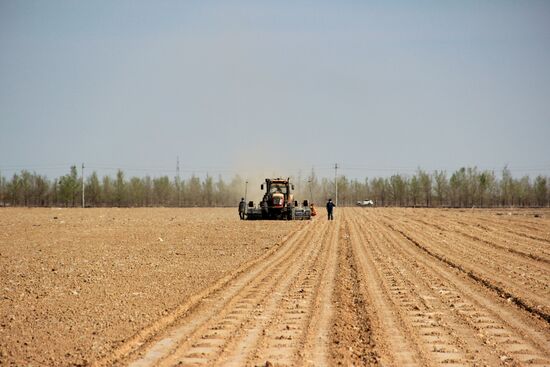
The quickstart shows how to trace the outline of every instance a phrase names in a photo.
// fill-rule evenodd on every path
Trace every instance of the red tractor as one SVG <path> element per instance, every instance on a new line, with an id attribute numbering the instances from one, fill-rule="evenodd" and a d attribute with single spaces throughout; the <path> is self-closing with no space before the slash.
<path id="1" fill-rule="evenodd" d="M 292 192 L 294 189 L 294 185 L 290 183 L 290 179 L 284 179 L 278 178 L 274 179 L 266 178 L 265 183 L 261 185 L 261 190 L 265 189 L 265 193 L 258 207 L 254 207 L 254 203 L 252 201 L 248 203 L 248 207 L 246 213 L 246 218 L 251 220 L 262 219 L 285 219 L 289 220 L 300 219 L 311 219 L 311 212 L 307 200 L 303 203 L 302 207 L 298 207 L 298 203 L 294 199 Z"/>

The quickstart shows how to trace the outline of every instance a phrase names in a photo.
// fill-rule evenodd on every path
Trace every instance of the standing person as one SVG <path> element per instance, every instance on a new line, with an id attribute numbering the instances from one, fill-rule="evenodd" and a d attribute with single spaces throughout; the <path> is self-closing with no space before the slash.
<path id="1" fill-rule="evenodd" d="M 326 205 L 327 212 L 328 216 L 328 220 L 333 220 L 333 210 L 336 205 L 332 202 L 332 199 L 328 199 L 328 201 Z"/>
<path id="2" fill-rule="evenodd" d="M 244 220 L 245 218 L 246 204 L 244 198 L 241 198 L 241 200 L 239 204 L 239 215 L 241 220 Z"/>

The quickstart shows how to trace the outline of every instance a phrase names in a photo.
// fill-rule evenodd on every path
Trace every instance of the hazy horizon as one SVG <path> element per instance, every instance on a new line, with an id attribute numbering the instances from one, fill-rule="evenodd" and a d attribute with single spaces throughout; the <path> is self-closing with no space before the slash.
<path id="1" fill-rule="evenodd" d="M 174 174 L 179 155 L 182 178 L 197 175 L 271 174 L 308 175 L 313 166 L 319 176 L 333 177 L 333 163 L 341 165 L 340 173 L 359 178 L 411 173 L 419 167 L 429 171 L 444 169 L 449 173 L 463 166 L 500 171 L 507 164 L 514 176 L 550 174 L 550 3 L 544 1 L 368 2 L 234 2 L 62 1 L 38 2 L 0 1 L 0 173 L 7 177 L 23 168 L 53 177 L 67 173 L 70 165 L 87 164 L 87 173 L 114 174 L 119 167 L 130 176 Z"/>

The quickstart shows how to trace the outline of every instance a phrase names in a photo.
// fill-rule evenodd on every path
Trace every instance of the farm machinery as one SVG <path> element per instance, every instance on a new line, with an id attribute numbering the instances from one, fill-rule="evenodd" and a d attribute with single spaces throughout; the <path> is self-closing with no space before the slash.
<path id="1" fill-rule="evenodd" d="M 256 207 L 253 201 L 250 201 L 246 210 L 246 219 L 251 220 L 266 220 L 270 219 L 275 220 L 307 220 L 311 219 L 311 211 L 307 199 L 299 206 L 293 195 L 294 185 L 290 183 L 290 179 L 272 178 L 265 178 L 265 184 L 261 184 L 261 189 L 265 191 L 262 200 Z"/>

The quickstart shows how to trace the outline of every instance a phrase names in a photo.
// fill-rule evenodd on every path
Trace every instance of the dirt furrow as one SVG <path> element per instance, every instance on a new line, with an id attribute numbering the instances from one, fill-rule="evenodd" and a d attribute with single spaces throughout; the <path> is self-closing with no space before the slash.
<path id="1" fill-rule="evenodd" d="M 475 340 L 475 333 L 463 327 L 450 310 L 441 307 L 442 303 L 438 296 L 438 290 L 434 290 L 429 282 L 417 277 L 417 270 L 409 264 L 412 259 L 402 257 L 396 252 L 391 241 L 381 229 L 363 221 L 359 221 L 358 228 L 366 235 L 374 257 L 378 266 L 383 269 L 386 284 L 389 288 L 399 312 L 407 323 L 412 326 L 411 331 L 418 346 L 421 350 L 426 359 L 426 363 L 433 365 L 441 364 L 462 366 L 471 364 L 475 361 L 486 364 L 494 364 L 498 359 L 487 358 L 488 349 L 480 353 L 480 349 Z"/>
<path id="2" fill-rule="evenodd" d="M 335 270 L 338 233 L 337 223 L 330 223 L 334 228 L 326 233 L 328 222 L 316 224 L 314 234 L 303 236 L 292 245 L 293 250 L 279 261 L 259 265 L 258 273 L 244 281 L 237 281 L 233 292 L 230 287 L 218 294 L 213 294 L 205 305 L 180 321 L 181 326 L 171 330 L 146 352 L 145 356 L 131 364 L 135 366 L 150 365 L 190 365 L 195 364 L 214 365 L 239 365 L 263 363 L 268 360 L 287 365 L 296 365 L 301 358 L 306 362 L 312 359 L 314 364 L 326 364 L 331 301 Z M 317 341 L 310 346 L 309 341 Z M 228 297 L 226 292 L 233 293 Z M 231 301 L 224 302 L 227 297 Z"/>
<path id="3" fill-rule="evenodd" d="M 390 228 L 401 233 L 413 242 L 435 255 L 469 274 L 472 278 L 481 280 L 502 295 L 512 299 L 519 305 L 526 305 L 528 310 L 531 310 L 547 320 L 550 308 L 548 302 L 550 295 L 548 285 L 549 274 L 545 265 L 535 261 L 521 258 L 514 261 L 507 252 L 498 252 L 485 248 L 480 248 L 479 244 L 471 243 L 467 245 L 456 239 L 444 240 L 437 231 L 428 233 L 425 229 L 403 222 L 399 223 L 384 219 L 384 224 Z M 528 260 L 532 263 L 525 264 Z"/>
<path id="4" fill-rule="evenodd" d="M 293 278 L 291 285 L 284 289 L 278 290 L 281 295 L 280 301 L 274 304 L 275 308 L 268 314 L 263 315 L 265 322 L 257 325 L 253 333 L 254 337 L 248 332 L 248 341 L 242 342 L 243 348 L 234 350 L 230 359 L 220 360 L 220 365 L 264 365 L 268 362 L 277 365 L 329 365 L 325 354 L 328 349 L 328 341 L 326 337 L 331 316 L 324 308 L 330 308 L 332 303 L 331 294 L 333 286 L 336 262 L 331 259 L 333 252 L 337 250 L 337 243 L 332 239 L 337 239 L 338 227 L 335 223 L 329 223 L 328 231 L 323 234 L 321 239 L 311 244 L 318 249 L 316 256 L 310 257 Z M 253 351 L 253 353 L 246 352 L 246 348 Z M 244 364 L 246 355 L 249 360 Z"/>
<path id="5" fill-rule="evenodd" d="M 472 283 L 466 275 L 456 271 L 450 271 L 447 265 L 428 255 L 411 243 L 403 236 L 373 219 L 378 231 L 382 232 L 388 239 L 388 243 L 393 243 L 394 256 L 403 258 L 398 262 L 401 266 L 414 267 L 417 279 L 431 285 L 437 292 L 432 300 L 438 300 L 436 309 L 446 315 L 445 320 L 457 319 L 471 329 L 470 338 L 478 339 L 478 344 L 482 347 L 486 346 L 492 349 L 492 353 L 482 353 L 481 356 L 497 356 L 503 364 L 514 363 L 537 365 L 548 365 L 550 358 L 546 347 L 549 341 L 548 334 L 548 326 L 539 319 L 533 318 L 514 307 L 508 302 L 493 295 L 476 282 Z M 453 325 L 452 329 L 457 333 L 468 329 Z"/>
<path id="6" fill-rule="evenodd" d="M 478 223 L 480 220 L 485 221 L 489 227 L 493 227 L 501 230 L 505 230 L 518 236 L 550 244 L 550 231 L 547 230 L 550 228 L 550 223 L 541 222 L 544 225 L 534 226 L 526 226 L 516 220 L 504 220 L 486 216 L 476 216 L 475 219 Z"/>
<path id="7" fill-rule="evenodd" d="M 334 295 L 335 316 L 331 332 L 332 345 L 331 350 L 333 363 L 347 366 L 356 365 L 379 365 L 379 356 L 377 355 L 372 326 L 371 315 L 369 311 L 373 307 L 369 298 L 363 293 L 364 289 L 358 267 L 357 260 L 353 253 L 348 222 L 344 220 L 338 256 L 337 282 L 335 286 Z M 347 218 L 347 211 L 342 216 Z"/>
<path id="8" fill-rule="evenodd" d="M 512 222 L 487 217 L 486 215 L 474 215 L 473 217 L 463 216 L 459 216 L 458 213 L 450 213 L 444 216 L 450 218 L 458 223 L 467 227 L 476 227 L 501 236 L 505 235 L 508 238 L 514 239 L 520 243 L 526 240 L 533 241 L 540 246 L 544 246 L 550 244 L 550 225 L 544 222 L 535 230 L 531 229 L 526 232 L 518 230 L 518 225 Z"/>
<path id="9" fill-rule="evenodd" d="M 184 314 L 168 325 L 164 325 L 156 333 L 154 338 L 144 339 L 138 349 L 132 353 L 127 353 L 123 361 L 133 360 L 132 364 L 139 366 L 154 365 L 171 354 L 182 342 L 189 339 L 193 333 L 199 332 L 202 326 L 228 304 L 233 303 L 244 287 L 265 277 L 266 273 L 272 272 L 280 265 L 300 254 L 305 250 L 299 245 L 311 235 L 313 226 L 309 225 L 288 238 L 277 251 L 272 251 L 254 262 L 243 271 L 217 287 L 203 294 L 187 308 Z"/>
<path id="10" fill-rule="evenodd" d="M 241 365 L 259 336 L 259 332 L 271 318 L 283 298 L 286 291 L 291 285 L 294 278 L 305 265 L 306 259 L 316 258 L 318 248 L 308 245 L 312 238 L 306 237 L 297 243 L 296 248 L 291 257 L 267 267 L 248 284 L 236 294 L 233 301 L 217 311 L 213 318 L 205 321 L 194 334 L 178 347 L 161 365 L 165 366 L 195 364 L 206 364 L 210 365 L 225 361 L 225 365 Z M 319 241 L 323 232 L 318 232 L 313 242 Z M 220 298 L 215 294 L 214 300 Z"/>
<path id="11" fill-rule="evenodd" d="M 269 304 L 264 308 L 259 316 L 259 320 L 255 320 L 246 330 L 241 330 L 245 336 L 238 343 L 235 347 L 231 348 L 216 361 L 216 365 L 224 366 L 229 365 L 239 366 L 246 365 L 262 365 L 268 361 L 280 365 L 295 365 L 302 354 L 305 342 L 304 335 L 313 313 L 312 305 L 319 288 L 319 279 L 322 273 L 322 263 L 326 261 L 326 244 L 324 240 L 333 231 L 324 224 L 324 230 L 316 234 L 306 246 L 310 246 L 314 249 L 310 255 L 306 255 L 294 269 L 283 266 L 286 277 L 286 283 L 279 281 L 268 297 L 270 298 Z"/>
<path id="12" fill-rule="evenodd" d="M 320 277 L 317 288 L 317 296 L 311 308 L 312 314 L 311 320 L 305 338 L 305 351 L 303 355 L 304 359 L 297 362 L 301 365 L 322 366 L 329 365 L 330 347 L 330 328 L 333 318 L 334 310 L 333 306 L 334 302 L 333 295 L 336 281 L 335 277 L 337 272 L 340 234 L 340 229 L 341 221 L 338 217 L 334 222 L 330 222 L 331 231 L 330 236 L 325 237 L 326 247 L 326 253 L 324 266 L 320 270 Z"/>
<path id="13" fill-rule="evenodd" d="M 495 236 L 489 234 L 485 231 L 477 227 L 471 228 L 469 232 L 464 229 L 469 227 L 459 226 L 453 221 L 450 221 L 444 218 L 440 218 L 436 220 L 432 219 L 424 219 L 421 217 L 416 216 L 414 217 L 408 217 L 408 219 L 421 223 L 424 225 L 435 228 L 443 232 L 453 232 L 468 239 L 476 242 L 480 242 L 491 247 L 506 251 L 519 256 L 525 257 L 545 263 L 550 264 L 550 251 L 545 251 L 544 247 L 538 246 L 534 246 L 525 242 L 512 242 L 505 239 L 495 239 Z"/>
<path id="14" fill-rule="evenodd" d="M 376 345 L 376 352 L 382 365 L 383 364 L 406 366 L 429 365 L 428 361 L 414 335 L 414 326 L 405 320 L 405 316 L 400 310 L 399 305 L 395 303 L 394 296 L 388 283 L 387 274 L 379 266 L 378 259 L 372 251 L 372 239 L 368 238 L 366 234 L 359 230 L 355 220 L 351 218 L 346 220 L 350 230 L 350 237 L 353 253 L 357 260 L 358 270 L 362 279 L 362 292 L 372 301 L 372 307 L 369 311 Z"/>
<path id="15" fill-rule="evenodd" d="M 527 257 L 544 262 L 550 263 L 550 250 L 546 244 L 540 242 L 519 237 L 506 230 L 496 229 L 490 226 L 483 224 L 467 216 L 453 216 L 443 211 L 432 212 L 434 211 L 421 210 L 417 212 L 404 211 L 399 211 L 392 209 L 386 213 L 388 218 L 401 220 L 403 219 L 415 221 L 443 232 L 449 231 L 457 233 L 476 241 L 484 242 L 487 245 L 508 251 L 521 256 Z M 550 233 L 550 224 L 546 230 L 542 223 L 538 229 Z"/>
<path id="16" fill-rule="evenodd" d="M 545 263 L 527 256 L 519 256 L 511 251 L 507 251 L 499 247 L 488 246 L 484 241 L 474 239 L 470 237 L 455 233 L 450 233 L 439 230 L 433 230 L 431 227 L 417 221 L 403 220 L 396 226 L 402 226 L 407 233 L 413 233 L 426 239 L 429 244 L 432 244 L 451 256 L 454 254 L 461 259 L 475 259 L 476 264 L 497 269 L 499 273 L 507 274 L 511 283 L 519 283 L 520 287 L 528 285 L 533 288 L 538 289 L 537 293 L 543 294 L 547 292 L 548 285 L 550 282 L 550 264 Z"/>
<path id="17" fill-rule="evenodd" d="M 433 351 L 440 353 L 435 356 L 439 358 L 438 363 L 462 365 L 473 365 L 477 363 L 484 365 L 498 365 L 500 360 L 488 346 L 479 342 L 476 330 L 468 328 L 460 318 L 456 316 L 454 306 L 447 303 L 446 299 L 449 289 L 446 283 L 430 275 L 419 265 L 415 259 L 402 253 L 400 247 L 404 245 L 379 227 L 373 226 L 372 231 L 378 237 L 377 241 L 380 245 L 380 252 L 386 254 L 386 261 L 390 263 L 386 266 L 393 266 L 402 277 L 401 282 L 405 284 L 406 293 L 401 290 L 398 296 L 407 312 L 411 313 L 417 317 L 417 321 L 421 320 L 423 315 L 430 322 L 419 325 L 422 335 L 428 343 L 433 343 Z M 459 296 L 453 300 L 456 302 Z"/>
<path id="18" fill-rule="evenodd" d="M 0 245 L 4 284 L 0 297 L 0 365 L 172 366 L 176 365 L 249 366 L 377 365 L 406 366 L 550 366 L 550 249 L 543 239 L 550 230 L 550 212 L 546 209 L 493 211 L 386 208 L 340 208 L 334 221 L 319 216 L 310 222 L 272 221 L 241 221 L 228 209 L 185 211 L 168 209 L 140 211 L 125 210 L 55 211 L 66 223 L 51 218 L 51 210 L 36 216 L 27 210 L 12 221 L 21 228 L 14 234 L 5 234 Z"/>

